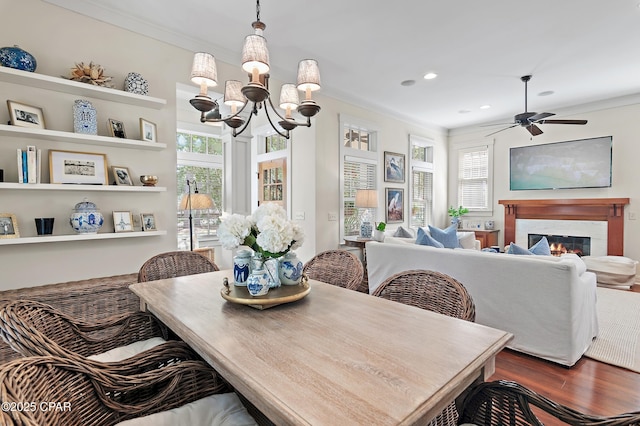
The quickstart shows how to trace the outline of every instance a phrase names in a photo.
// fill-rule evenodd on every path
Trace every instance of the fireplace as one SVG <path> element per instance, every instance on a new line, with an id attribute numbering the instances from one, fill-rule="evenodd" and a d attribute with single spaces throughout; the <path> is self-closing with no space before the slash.
<path id="1" fill-rule="evenodd" d="M 591 253 L 591 238 L 589 237 L 554 235 L 528 234 L 528 247 L 531 247 L 546 236 L 552 256 L 560 256 L 565 253 L 574 253 L 580 256 L 589 256 Z"/>
<path id="2" fill-rule="evenodd" d="M 606 255 L 623 256 L 624 246 L 624 208 L 629 202 L 629 198 L 593 198 L 591 199 L 540 199 L 518 200 L 499 200 L 499 204 L 503 204 L 505 209 L 504 226 L 504 241 L 505 245 L 515 241 L 516 233 L 516 219 L 536 219 L 578 221 L 592 221 L 606 224 Z M 573 235 L 583 235 L 581 232 Z M 554 232 L 553 234 L 560 234 L 564 233 Z"/>

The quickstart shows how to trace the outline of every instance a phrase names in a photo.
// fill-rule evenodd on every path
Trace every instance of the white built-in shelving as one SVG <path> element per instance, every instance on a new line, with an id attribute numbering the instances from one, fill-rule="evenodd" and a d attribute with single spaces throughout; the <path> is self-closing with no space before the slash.
<path id="1" fill-rule="evenodd" d="M 162 229 L 157 231 L 144 231 L 108 233 L 61 235 L 46 235 L 34 237 L 28 237 L 4 239 L 0 239 L 0 246 L 5 245 L 32 244 L 59 242 L 114 239 L 128 238 L 147 237 L 162 236 L 168 233 Z"/>
<path id="2" fill-rule="evenodd" d="M 136 186 L 114 185 L 98 185 L 76 184 L 54 184 L 44 183 L 38 184 L 0 183 L 0 190 L 48 190 L 71 191 L 79 191 L 98 192 L 102 191 L 111 192 L 166 192 L 166 187 L 149 186 Z"/>

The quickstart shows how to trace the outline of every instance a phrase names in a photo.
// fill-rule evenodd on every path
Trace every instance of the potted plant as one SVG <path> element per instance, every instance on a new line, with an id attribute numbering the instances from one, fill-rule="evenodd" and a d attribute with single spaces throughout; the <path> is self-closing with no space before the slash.
<path id="1" fill-rule="evenodd" d="M 376 225 L 376 229 L 373 232 L 373 239 L 377 241 L 382 242 L 384 241 L 385 236 L 384 232 L 386 227 L 386 223 L 384 222 L 380 222 Z"/>
<path id="2" fill-rule="evenodd" d="M 448 214 L 451 218 L 451 224 L 454 224 L 459 227 L 460 225 L 460 217 L 469 212 L 469 210 L 462 206 L 457 207 L 459 208 L 455 208 L 451 205 L 448 210 Z"/>

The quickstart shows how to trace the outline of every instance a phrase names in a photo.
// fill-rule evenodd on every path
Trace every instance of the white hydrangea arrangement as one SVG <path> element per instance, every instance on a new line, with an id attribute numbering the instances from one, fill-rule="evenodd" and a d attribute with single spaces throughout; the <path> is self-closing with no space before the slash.
<path id="1" fill-rule="evenodd" d="M 218 232 L 223 249 L 235 249 L 241 245 L 247 246 L 259 253 L 265 258 L 278 258 L 290 251 L 298 248 L 303 244 L 304 234 L 302 227 L 287 219 L 286 211 L 280 206 L 272 203 L 265 203 L 258 207 L 252 215 L 246 217 L 236 214 L 222 217 Z"/>

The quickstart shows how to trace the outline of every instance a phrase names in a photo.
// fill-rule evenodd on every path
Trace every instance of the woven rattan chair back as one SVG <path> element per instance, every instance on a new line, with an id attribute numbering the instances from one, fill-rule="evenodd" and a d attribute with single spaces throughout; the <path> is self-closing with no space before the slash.
<path id="1" fill-rule="evenodd" d="M 152 314 L 141 312 L 120 314 L 94 323 L 78 320 L 44 303 L 27 300 L 18 300 L 4 305 L 0 310 L 0 335 L 14 350 L 24 356 L 47 355 L 70 357 L 79 356 L 84 357 L 107 351 L 137 341 L 157 337 L 167 338 L 166 328 Z"/>
<path id="2" fill-rule="evenodd" d="M 384 281 L 375 291 L 373 295 L 449 316 L 475 322 L 475 306 L 472 298 L 464 286 L 459 282 L 450 276 L 439 272 L 426 270 L 410 270 L 393 275 Z"/>
<path id="3" fill-rule="evenodd" d="M 23 358 L 4 364 L 0 370 L 0 392 L 4 409 L 0 413 L 0 425 L 23 425 L 110 426 L 122 421 L 178 407 L 212 394 L 228 391 L 228 386 L 222 381 L 212 368 L 202 361 L 185 361 L 140 374 L 125 376 L 114 374 L 108 369 L 97 369 L 79 360 L 49 356 Z"/>
<path id="4" fill-rule="evenodd" d="M 544 426 L 541 420 L 550 425 L 562 424 L 575 425 L 623 426 L 640 425 L 640 412 L 627 413 L 608 417 L 585 414 L 557 403 L 515 382 L 503 380 L 483 383 L 472 388 L 462 404 L 460 423 L 469 423 L 478 425 L 495 426 L 509 425 L 514 426 Z M 539 418 L 533 413 L 536 406 L 538 411 Z"/>
<path id="5" fill-rule="evenodd" d="M 330 250 L 319 253 L 306 263 L 302 272 L 312 279 L 352 290 L 357 290 L 362 283 L 364 271 L 363 266 L 359 259 L 351 253 L 344 250 Z"/>
<path id="6" fill-rule="evenodd" d="M 183 276 L 218 271 L 219 269 L 216 264 L 200 253 L 189 251 L 174 251 L 159 254 L 154 256 L 146 261 L 139 270 L 138 277 L 138 282 L 143 282 Z"/>
<path id="7" fill-rule="evenodd" d="M 464 286 L 453 278 L 443 273 L 426 270 L 409 270 L 394 275 L 385 280 L 374 292 L 373 296 L 381 297 L 387 299 L 453 317 L 469 321 L 475 321 L 475 304 Z M 429 424 L 429 426 L 457 425 L 459 417 L 455 403 L 451 403 L 433 420 Z"/>

